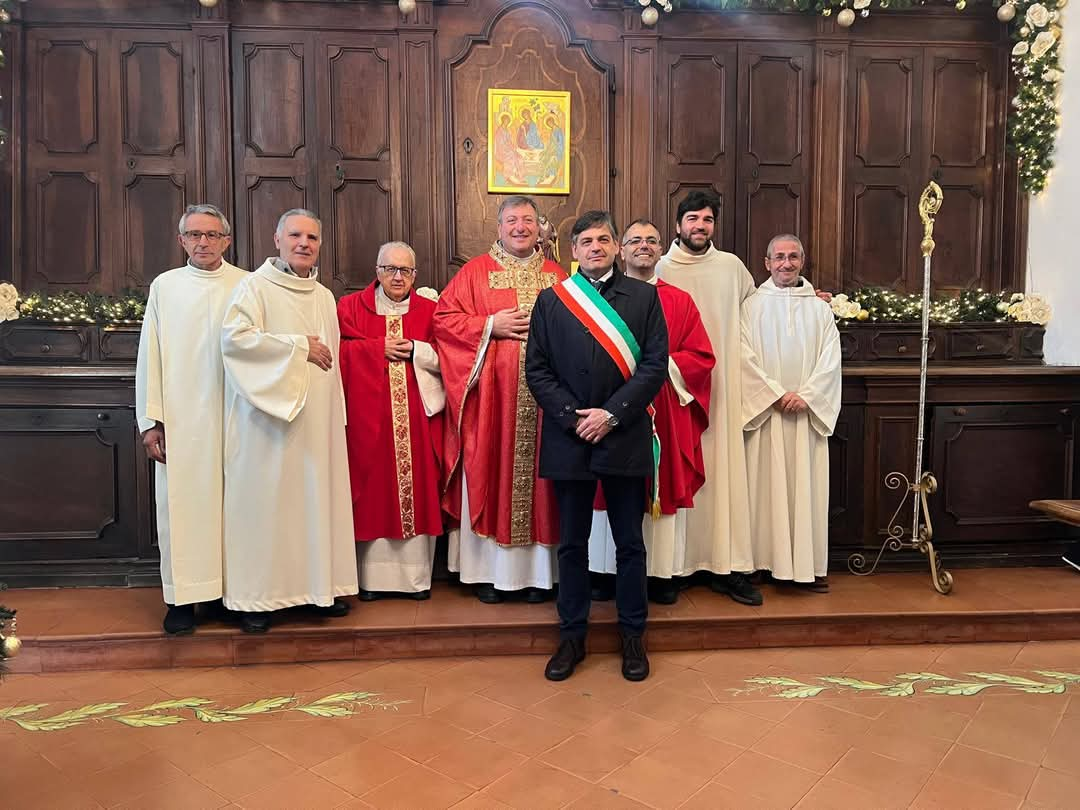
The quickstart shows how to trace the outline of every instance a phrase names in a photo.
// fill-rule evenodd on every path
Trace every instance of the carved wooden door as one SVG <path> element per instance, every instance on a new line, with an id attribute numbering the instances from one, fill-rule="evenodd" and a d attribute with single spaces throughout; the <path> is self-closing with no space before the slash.
<path id="1" fill-rule="evenodd" d="M 570 266 L 569 232 L 578 214 L 590 209 L 611 209 L 613 202 L 613 158 L 614 72 L 612 66 L 597 60 L 586 41 L 577 41 L 553 12 L 539 6 L 525 6 L 508 11 L 493 24 L 487 37 L 470 36 L 462 52 L 447 62 L 449 131 L 451 136 L 449 170 L 453 197 L 449 260 L 457 268 L 470 258 L 487 252 L 495 237 L 496 213 L 504 194 L 487 193 L 487 94 L 489 88 L 554 90 L 571 92 L 570 132 L 567 138 L 571 164 L 570 191 L 568 195 L 536 195 L 541 212 L 558 226 L 563 266 Z"/>

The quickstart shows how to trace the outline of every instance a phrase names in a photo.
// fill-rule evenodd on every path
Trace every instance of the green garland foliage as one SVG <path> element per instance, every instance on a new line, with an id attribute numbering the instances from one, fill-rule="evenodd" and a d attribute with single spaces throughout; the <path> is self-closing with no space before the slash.
<path id="1" fill-rule="evenodd" d="M 146 298 L 143 293 L 133 290 L 125 290 L 116 297 L 92 292 L 86 293 L 67 291 L 52 295 L 33 292 L 20 297 L 17 306 L 21 319 L 66 323 L 107 324 L 140 323 L 146 308 Z"/>

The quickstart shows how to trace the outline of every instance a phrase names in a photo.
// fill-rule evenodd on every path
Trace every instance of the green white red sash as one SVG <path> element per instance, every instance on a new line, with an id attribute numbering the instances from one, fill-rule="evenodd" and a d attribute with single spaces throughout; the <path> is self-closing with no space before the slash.
<path id="1" fill-rule="evenodd" d="M 581 322 L 609 356 L 627 381 L 634 375 L 641 356 L 640 346 L 624 320 L 600 294 L 582 273 L 578 272 L 553 287 L 554 292 L 571 313 Z M 653 470 L 653 483 L 650 508 L 653 517 L 660 516 L 659 479 L 660 442 L 655 427 L 655 409 L 651 403 L 646 408 L 652 426 Z"/>

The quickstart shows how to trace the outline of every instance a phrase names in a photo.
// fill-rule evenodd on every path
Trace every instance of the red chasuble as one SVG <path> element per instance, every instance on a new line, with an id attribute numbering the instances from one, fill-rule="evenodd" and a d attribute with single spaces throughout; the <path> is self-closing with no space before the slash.
<path id="1" fill-rule="evenodd" d="M 384 355 L 385 339 L 389 336 L 431 343 L 435 302 L 411 293 L 408 313 L 403 316 L 376 315 L 375 282 L 362 291 L 345 296 L 337 304 L 341 332 L 340 363 L 346 403 L 347 426 L 346 431 L 356 541 L 365 541 L 379 538 L 406 539 L 422 534 L 439 535 L 443 530 L 440 502 L 441 465 L 439 459 L 443 437 L 443 415 L 426 416 L 412 362 L 389 362 Z"/>
<path id="2" fill-rule="evenodd" d="M 680 405 L 677 393 L 669 378 L 654 400 L 656 431 L 661 444 L 659 497 L 661 515 L 674 515 L 679 508 L 692 508 L 694 496 L 705 481 L 703 455 L 700 442 L 701 435 L 708 426 L 708 415 L 711 390 L 711 375 L 715 360 L 710 340 L 701 320 L 699 311 L 691 296 L 682 290 L 658 279 L 656 286 L 669 332 L 669 355 L 675 362 L 684 378 L 686 389 L 695 399 L 686 406 Z M 598 484 L 593 508 L 600 511 L 607 509 L 602 490 Z"/>
<path id="3" fill-rule="evenodd" d="M 496 540 L 500 545 L 556 544 L 558 536 L 557 514 L 551 483 L 538 477 L 539 412 L 524 378 L 525 343 L 512 339 L 491 339 L 487 332 L 488 317 L 500 310 L 519 306 L 530 311 L 539 292 L 566 277 L 559 266 L 537 254 L 531 259 L 515 259 L 496 245 L 490 254 L 473 259 L 463 266 L 440 296 L 435 317 L 435 336 L 447 398 L 444 509 L 460 524 L 462 472 L 467 480 L 473 532 Z"/>
<path id="4" fill-rule="evenodd" d="M 687 391 L 695 398 L 686 406 L 681 406 L 676 392 L 669 379 L 653 402 L 656 409 L 656 428 L 661 443 L 660 480 L 661 514 L 675 514 L 678 508 L 693 507 L 693 497 L 705 482 L 704 465 L 700 439 L 708 425 L 712 370 L 715 364 L 713 350 L 698 309 L 690 294 L 659 279 L 657 289 L 669 333 L 669 354 L 683 376 Z"/>

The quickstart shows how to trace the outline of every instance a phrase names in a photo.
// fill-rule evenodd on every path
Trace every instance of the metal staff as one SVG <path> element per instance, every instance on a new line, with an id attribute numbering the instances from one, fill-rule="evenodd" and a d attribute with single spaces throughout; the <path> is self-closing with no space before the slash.
<path id="1" fill-rule="evenodd" d="M 932 473 L 923 469 L 923 457 L 925 434 L 926 388 L 928 367 L 929 321 L 931 262 L 935 245 L 933 234 L 935 219 L 943 201 L 943 192 L 936 182 L 931 181 L 920 196 L 918 209 L 925 233 L 920 246 L 923 257 L 923 280 L 920 371 L 917 432 L 914 465 L 914 477 L 910 480 L 901 472 L 890 472 L 884 481 L 888 489 L 905 488 L 904 497 L 891 518 L 887 528 L 887 536 L 872 565 L 868 569 L 865 554 L 858 552 L 849 556 L 848 567 L 856 575 L 865 576 L 874 573 L 886 549 L 897 551 L 903 549 L 916 549 L 928 557 L 933 587 L 941 594 L 950 593 L 953 583 L 953 576 L 941 567 L 940 559 L 932 543 L 933 533 L 928 504 L 928 496 L 937 490 L 937 482 Z M 911 535 L 906 538 L 904 528 L 896 521 L 907 499 L 913 493 Z"/>

